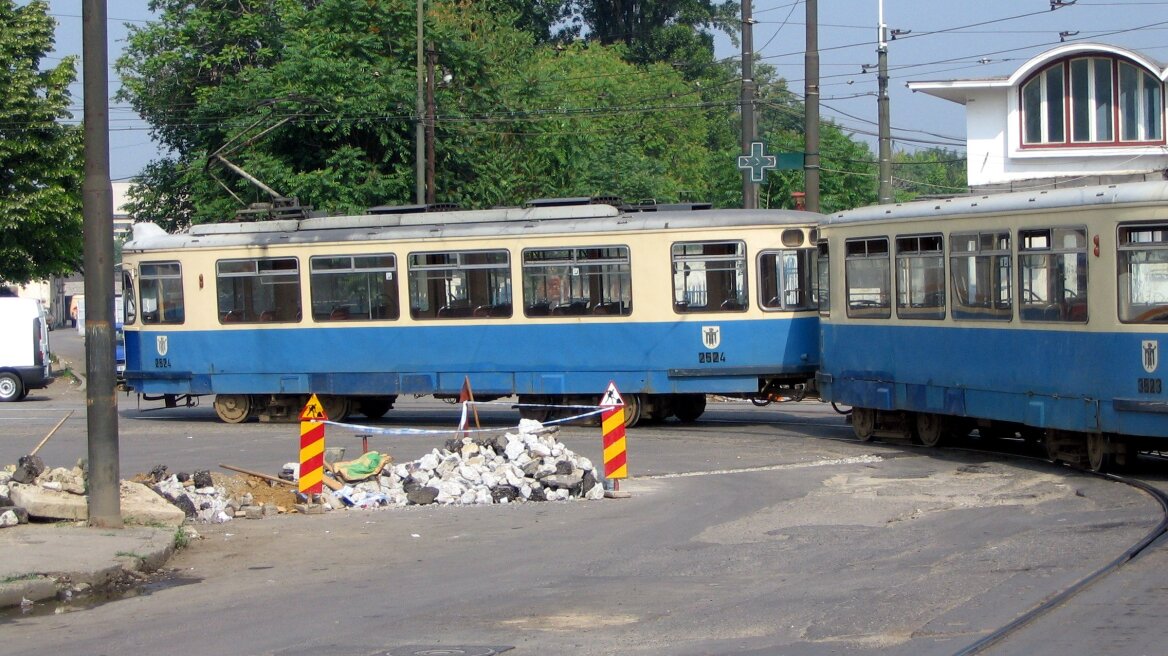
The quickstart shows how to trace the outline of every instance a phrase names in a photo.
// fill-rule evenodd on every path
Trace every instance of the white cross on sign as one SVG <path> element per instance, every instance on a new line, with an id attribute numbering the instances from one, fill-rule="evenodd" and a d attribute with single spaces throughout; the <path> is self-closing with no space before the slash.
<path id="1" fill-rule="evenodd" d="M 751 153 L 747 155 L 738 156 L 738 168 L 742 170 L 750 170 L 750 181 L 756 183 L 761 183 L 764 178 L 765 170 L 778 168 L 777 157 L 770 155 L 765 155 L 764 150 L 764 144 L 761 142 L 751 142 Z"/>
<path id="2" fill-rule="evenodd" d="M 617 407 L 625 405 L 623 399 L 616 387 L 614 382 L 611 381 L 599 405 L 602 407 Z"/>

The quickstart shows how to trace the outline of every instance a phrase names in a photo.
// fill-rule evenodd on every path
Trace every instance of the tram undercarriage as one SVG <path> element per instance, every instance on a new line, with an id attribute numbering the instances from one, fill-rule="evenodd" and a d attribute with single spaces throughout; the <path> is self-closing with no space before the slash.
<path id="1" fill-rule="evenodd" d="M 975 430 L 982 439 L 1021 439 L 1042 447 L 1050 460 L 1102 472 L 1134 464 L 1141 447 L 1135 438 L 1102 433 L 1089 433 L 1051 429 L 1042 429 L 1018 423 L 904 411 L 882 411 L 869 408 L 853 407 L 847 416 L 855 435 L 861 441 L 866 442 L 878 437 L 906 439 L 928 447 L 941 446 L 946 440 L 969 436 Z"/>

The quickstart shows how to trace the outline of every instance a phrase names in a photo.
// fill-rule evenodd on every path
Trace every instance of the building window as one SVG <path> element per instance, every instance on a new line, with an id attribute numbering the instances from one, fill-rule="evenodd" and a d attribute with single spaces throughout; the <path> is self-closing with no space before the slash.
<path id="1" fill-rule="evenodd" d="M 631 315 L 631 273 L 628 246 L 623 246 L 574 248 L 530 249 L 523 251 L 524 315 L 531 317 L 541 317 L 571 315 Z"/>
<path id="2" fill-rule="evenodd" d="M 1122 140 L 1140 142 L 1159 141 L 1163 140 L 1162 117 L 1162 86 L 1157 78 L 1140 69 L 1125 62 L 1119 62 L 1120 134 Z"/>
<path id="3" fill-rule="evenodd" d="M 1022 145 L 1029 147 L 1068 146 L 1106 146 L 1163 143 L 1163 86 L 1156 76 L 1129 62 L 1107 57 L 1081 57 L 1057 62 L 1040 71 L 1021 86 Z"/>

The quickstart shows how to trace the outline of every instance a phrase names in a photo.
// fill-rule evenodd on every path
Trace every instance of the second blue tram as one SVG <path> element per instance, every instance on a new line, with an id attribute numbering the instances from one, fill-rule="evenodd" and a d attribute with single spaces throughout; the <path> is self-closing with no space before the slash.
<path id="1" fill-rule="evenodd" d="M 1168 181 L 960 198 L 869 207 L 837 214 L 820 227 L 821 370 L 816 376 L 821 399 L 851 406 L 853 431 L 863 440 L 885 432 L 912 436 L 931 446 L 950 434 L 977 431 L 984 437 L 1025 437 L 1044 441 L 1052 458 L 1085 463 L 1098 470 L 1129 461 L 1138 450 L 1161 449 L 1168 432 L 1168 405 L 1159 346 L 1168 340 Z"/>

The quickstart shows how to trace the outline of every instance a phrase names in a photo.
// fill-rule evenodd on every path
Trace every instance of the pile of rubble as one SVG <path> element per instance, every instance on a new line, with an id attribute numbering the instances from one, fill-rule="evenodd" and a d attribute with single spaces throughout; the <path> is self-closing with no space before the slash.
<path id="1" fill-rule="evenodd" d="M 249 476 L 225 476 L 204 471 L 172 474 L 162 465 L 132 481 L 122 481 L 123 496 L 130 485 L 168 502 L 167 507 L 181 511 L 177 521 L 219 523 L 242 517 L 255 519 L 295 510 L 299 512 L 432 504 L 463 505 L 604 498 L 604 488 L 590 460 L 578 455 L 557 440 L 558 429 L 523 419 L 515 432 L 483 434 L 448 440 L 442 449 L 435 449 L 414 462 L 394 464 L 389 456 L 372 451 L 348 462 L 326 463 L 325 487 L 318 498 L 308 499 L 297 493 L 295 463 L 289 463 L 281 477 L 253 473 Z M 42 463 L 26 463 L 23 457 L 19 465 L 0 472 L 0 528 L 33 519 L 83 519 L 77 516 L 41 513 L 39 504 L 30 501 L 27 510 L 8 496 L 14 488 L 29 500 L 33 495 L 53 495 L 58 507 L 60 498 L 73 498 L 83 509 L 85 502 L 85 473 L 81 466 L 46 470 Z"/>
<path id="2" fill-rule="evenodd" d="M 154 490 L 184 511 L 192 521 L 219 523 L 238 517 L 258 518 L 295 509 L 301 512 L 430 504 L 463 505 L 604 498 L 604 488 L 590 460 L 578 455 L 557 440 L 558 428 L 544 428 L 538 421 L 522 420 L 516 432 L 448 440 L 442 449 L 435 449 L 416 461 L 394 464 L 388 456 L 372 451 L 351 462 L 327 463 L 326 485 L 318 499 L 295 498 L 292 488 L 284 488 L 289 496 L 285 502 L 256 499 L 259 490 L 233 491 L 223 482 L 214 480 L 207 472 L 167 475 L 163 467 L 152 472 Z M 296 479 L 295 462 L 285 467 L 289 486 Z M 371 467 L 355 466 L 373 463 Z"/>

